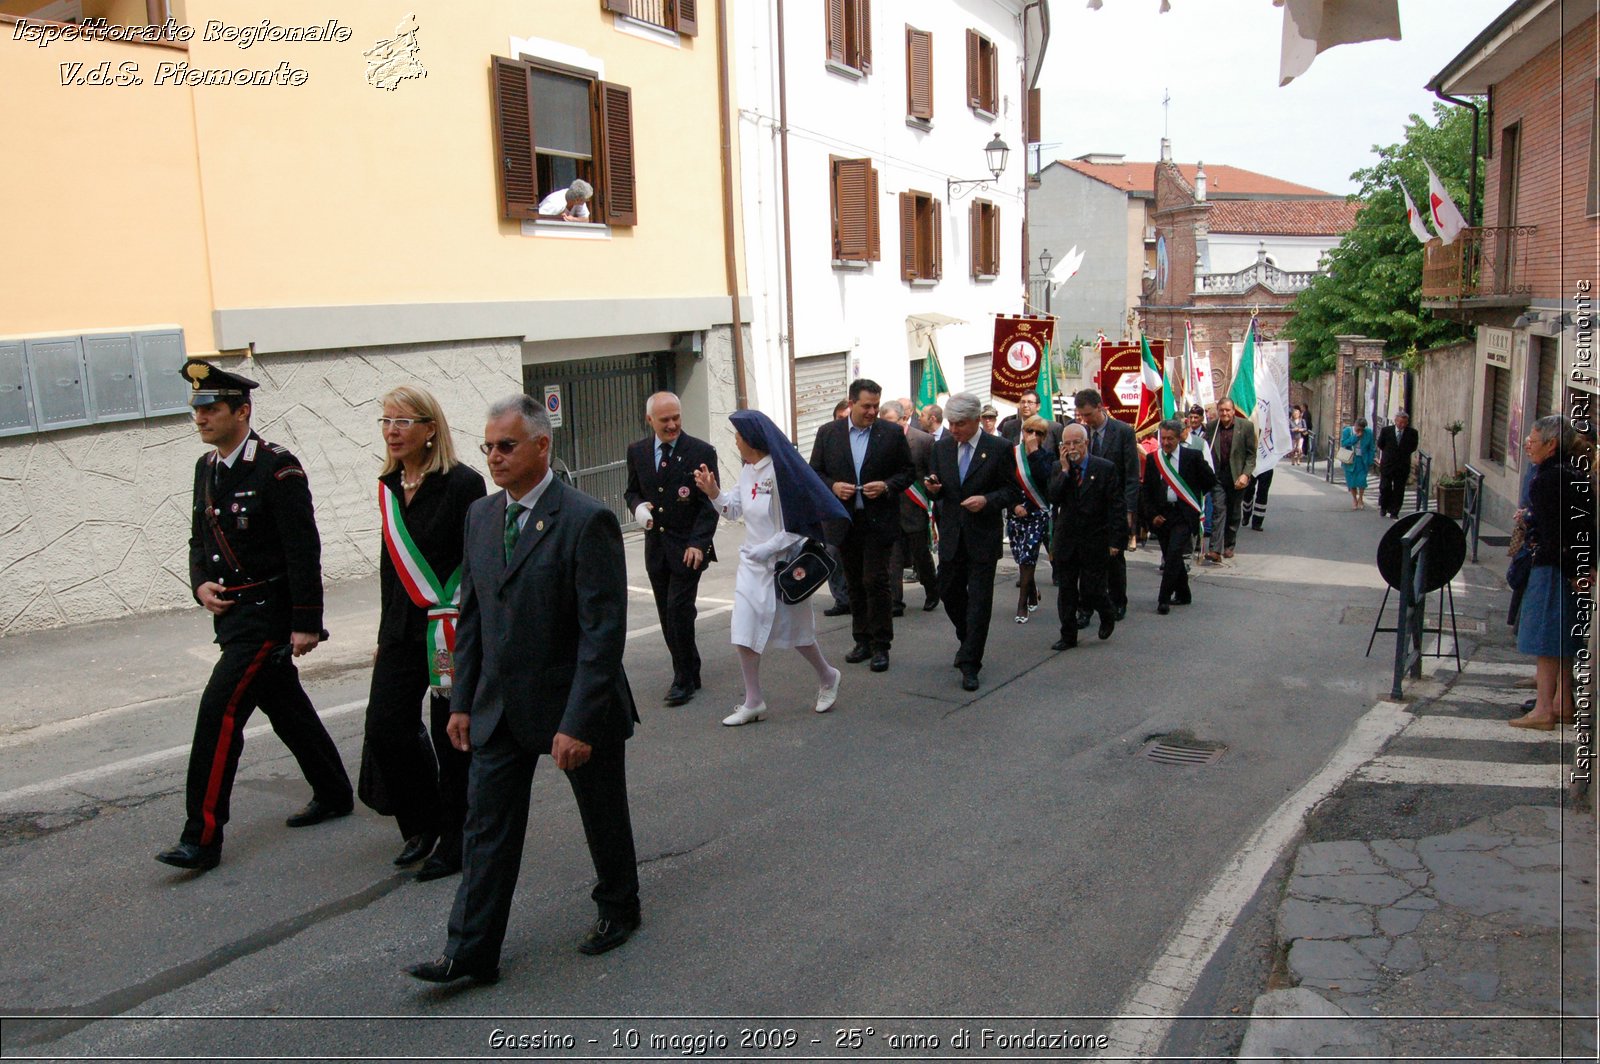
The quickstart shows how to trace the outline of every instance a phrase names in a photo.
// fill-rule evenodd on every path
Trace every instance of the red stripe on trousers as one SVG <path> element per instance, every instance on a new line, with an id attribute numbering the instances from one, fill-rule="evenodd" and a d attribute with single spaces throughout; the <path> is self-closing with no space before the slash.
<path id="1" fill-rule="evenodd" d="M 239 702 L 275 644 L 270 641 L 265 643 L 247 668 L 228 700 L 222 720 L 202 808 L 203 828 L 200 845 L 210 845 L 216 833 L 215 808 L 225 771 L 234 731 L 233 722 Z"/>

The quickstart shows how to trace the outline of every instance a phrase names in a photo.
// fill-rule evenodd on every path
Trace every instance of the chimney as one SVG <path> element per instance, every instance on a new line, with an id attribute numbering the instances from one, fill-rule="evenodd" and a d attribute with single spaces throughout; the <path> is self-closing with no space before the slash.
<path id="1" fill-rule="evenodd" d="M 1160 161 L 1169 164 L 1172 160 L 1171 144 L 1169 138 L 1163 137 L 1160 142 Z"/>
<path id="2" fill-rule="evenodd" d="M 1195 183 L 1195 196 L 1196 202 L 1204 202 L 1206 199 L 1206 176 L 1202 162 L 1197 162 L 1197 167 Z"/>

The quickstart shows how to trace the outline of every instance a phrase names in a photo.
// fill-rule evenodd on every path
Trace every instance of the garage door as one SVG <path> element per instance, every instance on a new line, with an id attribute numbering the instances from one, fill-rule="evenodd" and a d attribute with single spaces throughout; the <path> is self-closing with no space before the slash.
<path id="1" fill-rule="evenodd" d="M 797 413 L 796 443 L 803 455 L 809 458 L 817 429 L 830 420 L 835 404 L 848 398 L 848 352 L 796 359 L 795 365 Z"/>
<path id="2" fill-rule="evenodd" d="M 964 380 L 966 390 L 974 394 L 983 402 L 988 403 L 991 397 L 991 377 L 993 365 L 992 353 L 987 352 L 967 356 L 964 360 Z"/>

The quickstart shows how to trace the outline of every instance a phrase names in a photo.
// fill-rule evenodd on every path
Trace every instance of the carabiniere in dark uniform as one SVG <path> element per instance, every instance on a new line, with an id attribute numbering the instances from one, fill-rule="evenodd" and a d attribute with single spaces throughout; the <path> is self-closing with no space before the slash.
<path id="1" fill-rule="evenodd" d="M 206 590 L 233 604 L 213 617 L 221 654 L 200 701 L 187 778 L 186 821 L 179 846 L 157 855 L 157 861 L 202 872 L 219 864 L 223 829 L 229 817 L 229 800 L 249 714 L 259 705 L 313 787 L 313 801 L 287 821 L 290 826 L 303 826 L 351 811 L 353 791 L 337 750 L 300 683 L 293 660 L 294 633 L 316 636 L 302 652 L 329 635 L 322 627 L 323 599 L 319 539 L 306 472 L 288 449 L 267 442 L 249 428 L 250 392 L 258 383 L 193 358 L 180 371 L 192 386 L 190 399 L 202 437 L 217 445 L 196 461 L 189 560 L 191 589 L 204 606 Z"/>

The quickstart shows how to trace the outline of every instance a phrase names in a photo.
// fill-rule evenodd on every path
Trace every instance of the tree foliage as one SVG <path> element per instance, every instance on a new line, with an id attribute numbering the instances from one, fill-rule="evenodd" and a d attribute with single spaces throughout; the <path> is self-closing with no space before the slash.
<path id="1" fill-rule="evenodd" d="M 1336 364 L 1338 334 L 1355 334 L 1384 340 L 1392 357 L 1454 344 L 1469 336 L 1466 326 L 1432 315 L 1421 307 L 1423 247 L 1408 228 L 1400 181 L 1426 216 L 1429 186 L 1424 159 L 1433 166 L 1458 206 L 1466 213 L 1472 142 L 1472 110 L 1436 102 L 1433 125 L 1413 113 L 1401 143 L 1373 149 L 1379 161 L 1351 176 L 1362 184 L 1355 198 L 1362 206 L 1355 225 L 1327 255 L 1328 268 L 1290 305 L 1295 315 L 1283 329 L 1283 336 L 1294 342 L 1292 376 L 1301 381 L 1332 371 Z M 1477 170 L 1480 204 L 1484 169 L 1481 156 Z"/>

